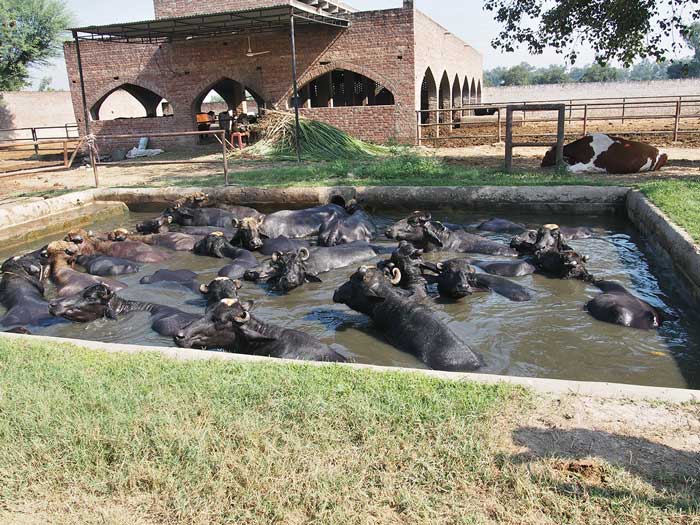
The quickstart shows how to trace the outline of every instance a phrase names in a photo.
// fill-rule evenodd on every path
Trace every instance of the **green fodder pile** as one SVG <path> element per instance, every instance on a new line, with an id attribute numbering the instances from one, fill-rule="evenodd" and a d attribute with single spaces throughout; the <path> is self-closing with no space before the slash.
<path id="1" fill-rule="evenodd" d="M 355 138 L 332 126 L 321 122 L 300 117 L 300 141 L 302 158 L 313 160 L 327 160 L 368 158 L 388 155 L 392 152 L 388 147 L 371 144 Z M 296 158 L 296 130 L 294 114 L 275 111 L 267 111 L 264 117 L 259 121 L 258 128 L 262 139 L 243 152 L 244 156 L 278 159 Z"/>

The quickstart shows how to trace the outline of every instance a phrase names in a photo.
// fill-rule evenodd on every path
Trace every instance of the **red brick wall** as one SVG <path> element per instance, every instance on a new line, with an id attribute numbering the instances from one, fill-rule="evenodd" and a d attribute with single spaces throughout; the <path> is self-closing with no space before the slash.
<path id="1" fill-rule="evenodd" d="M 289 4 L 289 2 L 284 0 L 154 0 L 154 5 L 156 18 L 166 18 L 199 14 L 215 13 L 228 11 L 258 8 Z"/>
<path id="2" fill-rule="evenodd" d="M 397 127 L 396 108 L 392 106 L 358 106 L 356 107 L 321 108 L 308 108 L 301 111 L 302 116 L 330 124 L 342 130 L 351 135 L 370 142 L 381 143 L 400 138 L 400 131 Z"/>
<path id="3" fill-rule="evenodd" d="M 151 135 L 157 133 L 166 133 L 173 130 L 173 117 L 157 117 L 155 118 L 140 118 L 97 121 L 91 123 L 92 131 L 98 138 L 98 147 L 106 153 L 115 148 L 121 148 L 127 151 L 138 145 L 138 138 L 130 139 L 121 139 L 99 140 L 100 135 L 122 135 L 131 134 L 150 138 L 148 149 L 166 149 L 191 145 L 194 139 L 187 137 L 158 137 L 152 138 Z"/>

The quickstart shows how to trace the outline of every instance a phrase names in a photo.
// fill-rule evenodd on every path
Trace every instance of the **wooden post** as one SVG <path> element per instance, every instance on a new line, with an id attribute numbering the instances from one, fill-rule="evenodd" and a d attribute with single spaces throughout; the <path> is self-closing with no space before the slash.
<path id="1" fill-rule="evenodd" d="M 508 106 L 506 117 L 506 132 L 505 155 L 505 171 L 509 173 L 512 169 L 513 159 L 513 108 Z"/>
<path id="2" fill-rule="evenodd" d="M 436 138 L 439 139 L 440 137 L 440 120 L 441 110 L 437 108 L 436 113 Z M 439 142 L 440 141 L 436 141 L 436 147 Z"/>
<path id="3" fill-rule="evenodd" d="M 563 105 L 559 108 L 558 123 L 557 139 L 556 156 L 556 162 L 557 166 L 561 166 L 563 162 L 563 152 L 565 136 L 566 110 L 565 106 Z"/>
<path id="4" fill-rule="evenodd" d="M 676 104 L 676 109 L 673 140 L 674 142 L 678 141 L 679 133 L 680 122 L 681 112 L 681 106 L 682 102 L 681 102 L 680 97 Z"/>
<path id="5" fill-rule="evenodd" d="M 39 148 L 38 139 L 36 131 L 36 128 L 31 128 L 32 139 L 34 143 L 34 148 L 35 154 L 38 158 L 39 154 Z"/>
<path id="6" fill-rule="evenodd" d="M 570 100 L 569 103 L 569 125 L 571 125 L 573 109 L 573 100 Z"/>
<path id="7" fill-rule="evenodd" d="M 622 122 L 623 126 L 625 124 L 626 108 L 626 98 L 623 98 L 622 113 Z"/>
<path id="8" fill-rule="evenodd" d="M 225 186 L 229 186 L 229 176 L 228 163 L 227 142 L 224 130 L 222 133 L 222 142 L 223 164 L 225 182 Z"/>
<path id="9" fill-rule="evenodd" d="M 98 172 L 97 159 L 94 153 L 94 148 L 92 144 L 88 143 L 89 154 L 90 158 L 90 162 L 93 169 L 94 178 L 95 182 L 95 187 L 99 189 L 99 177 Z"/>
<path id="10" fill-rule="evenodd" d="M 583 131 L 583 132 L 584 137 L 587 133 L 587 126 L 588 108 L 588 104 L 585 104 L 584 107 L 584 112 Z"/>
<path id="11" fill-rule="evenodd" d="M 63 148 L 64 166 L 66 168 L 68 168 L 68 141 L 64 139 L 63 144 Z"/>
<path id="12" fill-rule="evenodd" d="M 497 143 L 501 143 L 502 141 L 502 115 L 501 108 L 498 108 L 497 113 Z"/>
<path id="13" fill-rule="evenodd" d="M 422 115 L 421 111 L 417 111 L 417 145 L 420 146 L 422 145 Z"/>

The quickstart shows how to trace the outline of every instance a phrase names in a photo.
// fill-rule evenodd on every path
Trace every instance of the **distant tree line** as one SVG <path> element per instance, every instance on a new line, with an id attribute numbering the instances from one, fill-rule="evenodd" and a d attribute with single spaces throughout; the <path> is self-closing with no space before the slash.
<path id="1" fill-rule="evenodd" d="M 693 55 L 685 59 L 669 62 L 656 62 L 646 59 L 629 68 L 620 68 L 596 63 L 582 67 L 576 67 L 569 69 L 563 66 L 554 65 L 542 68 L 537 68 L 525 62 L 515 66 L 495 68 L 484 73 L 485 82 L 486 86 L 509 86 L 587 82 L 640 81 L 692 78 L 700 78 L 700 23 L 691 25 L 691 30 L 686 34 L 685 39 L 689 48 L 693 51 Z"/>

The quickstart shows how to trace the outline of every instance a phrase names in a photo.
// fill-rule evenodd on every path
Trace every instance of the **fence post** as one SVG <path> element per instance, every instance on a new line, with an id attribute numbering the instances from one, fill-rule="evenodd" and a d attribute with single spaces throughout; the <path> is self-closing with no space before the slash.
<path id="1" fill-rule="evenodd" d="M 227 146 L 226 131 L 222 131 L 222 142 L 223 164 L 225 182 L 225 186 L 229 186 L 229 180 L 228 159 Z M 242 141 L 242 138 L 238 139 Z"/>
<path id="2" fill-rule="evenodd" d="M 436 111 L 436 139 L 440 139 L 440 117 L 441 113 L 439 108 L 438 110 L 434 110 Z M 436 140 L 436 148 L 438 145 L 440 140 Z"/>
<path id="3" fill-rule="evenodd" d="M 65 127 L 66 137 L 66 138 L 70 138 L 70 134 L 68 133 L 70 133 L 68 127 L 68 123 L 66 123 L 64 127 Z"/>
<path id="4" fill-rule="evenodd" d="M 37 142 L 38 140 L 36 130 L 36 128 L 31 128 L 32 139 L 34 143 L 34 148 L 35 154 L 38 158 L 39 154 L 39 146 Z"/>
<path id="5" fill-rule="evenodd" d="M 569 103 L 569 125 L 571 125 L 573 113 L 573 100 L 570 100 Z"/>
<path id="6" fill-rule="evenodd" d="M 505 170 L 507 173 L 511 172 L 513 163 L 513 109 L 510 105 L 508 108 L 507 106 L 506 121 L 506 132 L 505 155 Z"/>
<path id="7" fill-rule="evenodd" d="M 587 124 L 588 108 L 588 104 L 585 104 L 584 107 L 584 112 L 583 131 L 583 132 L 584 137 L 587 133 Z"/>
<path id="8" fill-rule="evenodd" d="M 497 134 L 497 142 L 500 143 L 502 142 L 502 115 L 501 108 L 498 108 L 497 113 L 497 125 L 498 129 Z"/>
<path id="9" fill-rule="evenodd" d="M 623 126 L 625 124 L 626 108 L 626 98 L 623 98 L 622 113 L 622 122 Z"/>
<path id="10" fill-rule="evenodd" d="M 90 161 L 93 171 L 95 183 L 95 187 L 99 189 L 99 177 L 98 172 L 97 159 L 95 155 L 94 148 L 91 144 L 88 144 L 89 153 Z"/>
<path id="11" fill-rule="evenodd" d="M 421 128 L 422 120 L 422 115 L 421 111 L 417 111 L 417 145 L 420 147 L 422 144 L 422 126 Z"/>
<path id="12" fill-rule="evenodd" d="M 63 149 L 64 163 L 64 167 L 66 168 L 70 167 L 68 165 L 68 141 L 64 139 L 63 144 Z"/>
<path id="13" fill-rule="evenodd" d="M 563 152 L 565 136 L 566 110 L 565 106 L 563 105 L 559 108 L 558 121 L 557 141 L 556 154 L 556 163 L 559 167 L 563 162 Z"/>
<path id="14" fill-rule="evenodd" d="M 680 97 L 676 104 L 676 109 L 673 140 L 674 142 L 678 141 L 679 131 L 681 112 L 681 103 Z"/>

